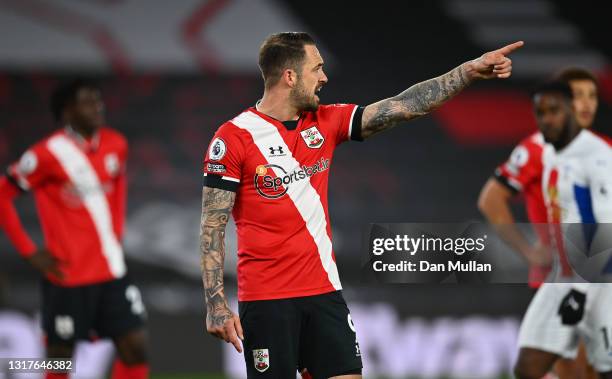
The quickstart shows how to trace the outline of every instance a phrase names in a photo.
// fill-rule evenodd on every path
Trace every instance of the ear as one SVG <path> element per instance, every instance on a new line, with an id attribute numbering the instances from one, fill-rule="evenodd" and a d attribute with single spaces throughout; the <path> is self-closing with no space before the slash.
<path id="1" fill-rule="evenodd" d="M 297 74 L 294 70 L 290 69 L 285 69 L 282 75 L 282 79 L 286 85 L 292 88 L 297 84 Z"/>

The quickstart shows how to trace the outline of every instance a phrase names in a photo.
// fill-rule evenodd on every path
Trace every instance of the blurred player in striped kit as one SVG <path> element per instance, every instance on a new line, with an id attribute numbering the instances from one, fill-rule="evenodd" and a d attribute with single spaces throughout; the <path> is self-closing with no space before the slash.
<path id="1" fill-rule="evenodd" d="M 478 206 L 489 222 L 497 225 L 497 230 L 505 241 L 525 258 L 529 264 L 529 286 L 537 290 L 549 273 L 552 256 L 549 250 L 550 236 L 547 224 L 547 213 L 542 190 L 542 155 L 545 143 L 542 133 L 538 130 L 521 141 L 516 147 L 507 161 L 497 167 L 493 176 L 485 185 L 480 195 Z M 576 119 L 580 127 L 588 129 L 593 125 L 598 106 L 598 84 L 595 75 L 589 71 L 578 67 L 570 67 L 559 72 L 556 79 L 569 83 L 573 93 L 573 103 Z M 593 377 L 594 372 L 587 362 L 584 346 L 581 342 L 576 359 L 559 359 L 555 364 L 555 372 L 562 378 Z M 514 224 L 510 204 L 511 200 L 518 194 L 523 194 L 528 218 L 538 237 L 538 242 L 532 246 Z M 564 256 L 560 261 L 567 274 L 571 272 Z"/>
<path id="2" fill-rule="evenodd" d="M 127 142 L 120 133 L 104 126 L 104 105 L 98 87 L 93 83 L 82 80 L 76 80 L 59 87 L 52 96 L 51 103 L 53 113 L 61 128 L 28 149 L 17 162 L 9 166 L 5 176 L 0 178 L 0 225 L 20 254 L 44 276 L 42 283 L 42 320 L 47 346 L 47 356 L 51 358 L 71 358 L 78 340 L 102 337 L 113 338 L 119 356 L 113 367 L 112 379 L 143 379 L 148 377 L 144 324 L 145 311 L 139 291 L 128 279 L 121 242 L 125 223 Z M 44 237 L 44 247 L 36 246 L 22 226 L 12 202 L 14 198 L 28 192 L 33 193 Z M 47 373 L 47 378 L 67 379 L 67 373 Z"/>
<path id="3" fill-rule="evenodd" d="M 605 194 L 610 180 L 606 171 L 612 163 L 612 152 L 607 139 L 584 129 L 592 124 L 597 104 L 594 78 L 587 72 L 571 69 L 559 76 L 567 81 L 555 81 L 542 86 L 534 93 L 535 112 L 542 138 L 540 183 L 547 219 L 550 224 L 549 235 L 542 240 L 554 251 L 555 264 L 547 280 L 565 282 L 575 279 L 575 274 L 565 252 L 563 223 L 579 223 L 583 225 L 612 221 L 612 203 Z M 609 377 L 612 366 L 608 334 L 610 326 L 607 315 L 612 308 L 612 293 L 608 284 L 542 284 L 523 320 L 519 337 L 520 353 L 516 368 L 517 378 L 540 378 L 549 371 L 555 362 L 564 361 L 555 371 L 563 378 L 595 377 L 594 373 L 586 371 L 584 364 L 572 364 L 571 360 L 576 357 L 580 338 L 585 341 L 589 360 L 603 377 Z M 495 212 L 482 206 L 482 202 L 493 201 L 485 186 L 481 199 L 481 207 L 491 222 L 495 222 Z M 523 168 L 528 160 L 522 158 L 510 163 Z M 586 249 L 592 236 L 585 233 L 583 242 Z M 579 80 L 570 89 L 571 80 Z M 606 271 L 605 263 L 598 269 Z"/>
<path id="4" fill-rule="evenodd" d="M 544 148 L 542 158 L 543 164 L 542 187 L 551 233 L 551 244 L 559 259 L 550 276 L 550 281 L 565 282 L 581 278 L 572 268 L 567 252 L 571 248 L 567 241 L 568 232 L 574 223 L 582 226 L 581 239 L 576 243 L 582 252 L 588 252 L 606 238 L 607 227 L 596 228 L 596 224 L 612 222 L 612 201 L 607 194 L 612 182 L 610 171 L 612 164 L 612 151 L 609 138 L 601 136 L 580 127 L 575 112 L 579 111 L 572 103 L 574 93 L 565 82 L 553 82 L 541 87 L 534 93 L 534 104 L 539 127 L 547 144 Z M 610 346 L 612 299 L 612 285 L 600 283 L 548 283 L 543 285 L 534 298 L 524 318 L 519 336 L 520 353 L 516 368 L 517 376 L 531 378 L 545 372 L 560 357 L 575 358 L 580 338 L 584 340 L 589 360 L 601 377 L 612 378 L 612 350 Z M 606 281 L 610 268 L 607 255 L 600 255 L 601 263 L 597 268 L 601 273 L 599 280 Z M 579 371 L 574 377 L 585 374 Z"/>

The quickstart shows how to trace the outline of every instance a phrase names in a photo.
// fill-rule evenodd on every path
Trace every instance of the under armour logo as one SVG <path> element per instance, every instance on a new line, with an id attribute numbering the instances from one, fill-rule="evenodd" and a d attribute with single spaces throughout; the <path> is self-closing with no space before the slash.
<path id="1" fill-rule="evenodd" d="M 269 147 L 270 153 L 271 155 L 275 155 L 278 151 L 279 156 L 280 155 L 284 154 L 283 148 L 282 146 L 278 146 L 278 148 L 276 149 L 273 147 Z"/>

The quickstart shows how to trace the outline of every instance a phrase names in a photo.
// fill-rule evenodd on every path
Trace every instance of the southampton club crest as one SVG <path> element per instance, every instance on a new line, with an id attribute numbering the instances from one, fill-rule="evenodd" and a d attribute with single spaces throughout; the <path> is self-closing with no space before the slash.
<path id="1" fill-rule="evenodd" d="M 301 135 L 306 144 L 310 148 L 320 148 L 324 142 L 324 138 L 315 125 L 311 127 L 300 132 Z"/>
<path id="2" fill-rule="evenodd" d="M 269 353 L 268 349 L 254 349 L 253 351 L 254 365 L 256 370 L 260 372 L 264 372 L 270 367 L 269 360 Z"/>
<path id="3" fill-rule="evenodd" d="M 120 165 L 119 160 L 117 154 L 113 153 L 109 153 L 111 154 L 107 154 L 104 158 L 104 163 L 107 174 L 112 177 L 116 177 L 119 173 L 120 169 Z"/>

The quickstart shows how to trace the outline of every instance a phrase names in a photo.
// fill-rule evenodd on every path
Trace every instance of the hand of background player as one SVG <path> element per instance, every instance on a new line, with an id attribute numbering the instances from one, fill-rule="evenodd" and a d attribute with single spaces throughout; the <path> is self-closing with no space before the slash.
<path id="1" fill-rule="evenodd" d="M 59 279 L 63 279 L 64 275 L 60 268 L 60 263 L 58 259 L 51 254 L 48 250 L 43 248 L 39 250 L 27 259 L 30 264 L 44 275 L 50 274 L 54 276 Z"/>
<path id="2" fill-rule="evenodd" d="M 226 303 L 222 309 L 215 310 L 214 313 L 207 313 L 206 322 L 207 332 L 229 343 L 232 343 L 238 352 L 242 354 L 242 347 L 239 339 L 244 341 L 243 331 L 239 317 L 229 309 Z"/>
<path id="3" fill-rule="evenodd" d="M 485 79 L 500 78 L 504 79 L 511 76 L 512 68 L 512 60 L 506 56 L 524 45 L 524 41 L 519 41 L 493 51 L 485 53 L 482 56 L 467 63 L 467 72 L 471 77 L 471 79 Z"/>
<path id="4" fill-rule="evenodd" d="M 532 265 L 542 267 L 550 267 L 553 259 L 551 248 L 539 242 L 537 244 L 531 247 L 525 254 L 525 256 L 531 266 Z"/>

